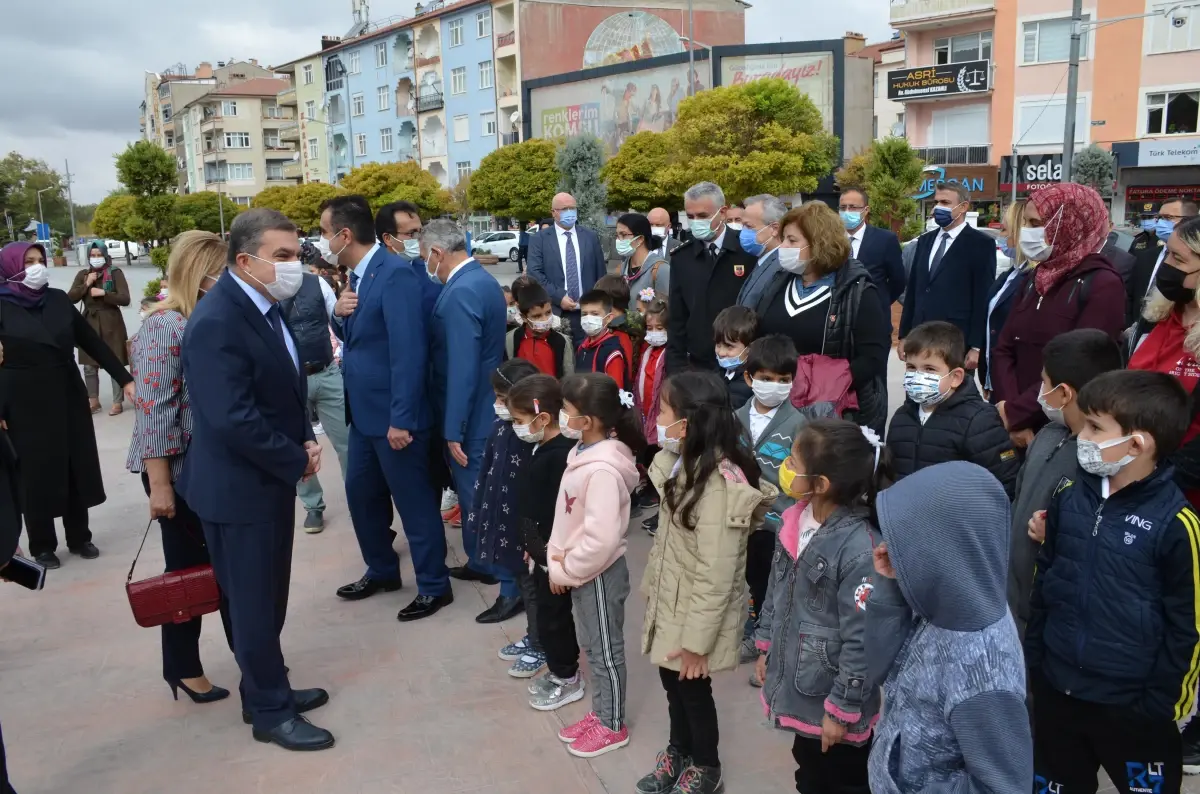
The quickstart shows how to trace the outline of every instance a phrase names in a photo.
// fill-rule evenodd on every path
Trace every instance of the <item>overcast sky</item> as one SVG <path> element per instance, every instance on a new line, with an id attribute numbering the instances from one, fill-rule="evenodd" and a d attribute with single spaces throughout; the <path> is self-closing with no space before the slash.
<path id="1" fill-rule="evenodd" d="M 80 203 L 97 202 L 117 185 L 112 156 L 139 137 L 139 105 L 143 96 L 145 71 L 160 71 L 180 62 L 193 69 L 200 61 L 258 58 L 262 65 L 279 64 L 319 49 L 321 34 L 342 35 L 350 25 L 350 0 L 208 0 L 204 3 L 164 3 L 159 0 L 44 0 L 7 3 L 0 31 L 0 66 L 7 77 L 0 99 L 0 156 L 11 150 L 42 159 L 61 172 L 68 157 L 74 180 L 74 199 Z M 831 14 L 799 14 L 797 6 L 820 6 L 824 0 L 752 0 L 753 7 L 747 14 L 747 42 L 836 38 L 853 28 L 873 42 L 889 36 L 888 5 L 881 0 L 845 0 L 825 6 Z M 370 6 L 373 20 L 411 11 L 414 0 L 374 0 Z"/>

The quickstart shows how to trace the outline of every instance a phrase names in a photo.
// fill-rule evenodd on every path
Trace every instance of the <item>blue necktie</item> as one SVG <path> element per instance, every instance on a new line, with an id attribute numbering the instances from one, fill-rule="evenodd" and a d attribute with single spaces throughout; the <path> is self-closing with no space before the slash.
<path id="1" fill-rule="evenodd" d="M 292 357 L 287 345 L 283 324 L 282 313 L 278 304 L 273 304 L 269 309 L 266 315 L 270 323 L 276 332 L 279 341 L 289 361 L 292 361 Z"/>
<path id="2" fill-rule="evenodd" d="M 942 235 L 940 244 L 934 255 L 929 267 L 929 277 L 932 278 L 940 264 L 940 263 L 946 252 L 947 247 L 950 240 L 950 234 L 945 231 Z"/>
<path id="3" fill-rule="evenodd" d="M 355 272 L 351 270 L 349 277 L 349 285 L 352 291 L 357 292 L 357 287 L 359 280 L 359 275 Z"/>
<path id="4" fill-rule="evenodd" d="M 567 294 L 574 300 L 578 300 L 581 294 L 579 279 L 577 259 L 575 248 L 571 241 L 571 232 L 565 232 L 564 235 L 566 239 L 566 274 Z"/>

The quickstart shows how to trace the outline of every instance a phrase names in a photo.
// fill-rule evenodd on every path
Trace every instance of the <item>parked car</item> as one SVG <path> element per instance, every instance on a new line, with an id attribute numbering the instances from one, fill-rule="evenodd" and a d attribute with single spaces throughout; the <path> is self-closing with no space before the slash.
<path id="1" fill-rule="evenodd" d="M 516 262 L 519 258 L 519 250 L 518 246 L 519 236 L 516 231 L 496 231 L 482 236 L 477 240 L 473 242 L 472 253 L 476 254 L 481 253 L 494 255 L 502 259 L 506 257 L 511 261 Z"/>
<path id="2" fill-rule="evenodd" d="M 105 241 L 109 256 L 114 260 L 121 260 L 125 259 L 127 246 L 130 255 L 135 258 L 142 256 L 141 246 L 137 243 L 110 239 Z"/>

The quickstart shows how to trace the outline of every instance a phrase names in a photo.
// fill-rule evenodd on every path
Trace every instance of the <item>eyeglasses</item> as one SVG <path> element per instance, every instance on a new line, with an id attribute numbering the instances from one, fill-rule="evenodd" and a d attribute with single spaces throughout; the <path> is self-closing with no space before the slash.
<path id="1" fill-rule="evenodd" d="M 1156 216 L 1156 220 L 1163 220 L 1175 223 L 1179 223 L 1187 217 L 1182 215 L 1160 213 Z"/>

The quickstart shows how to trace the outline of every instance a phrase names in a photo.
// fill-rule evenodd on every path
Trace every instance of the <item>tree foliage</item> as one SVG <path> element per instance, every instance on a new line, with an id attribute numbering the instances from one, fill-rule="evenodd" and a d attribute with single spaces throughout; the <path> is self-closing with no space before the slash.
<path id="1" fill-rule="evenodd" d="M 280 211 L 302 230 L 308 232 L 319 228 L 321 204 L 328 199 L 346 192 L 330 184 L 314 182 L 285 187 L 279 186 L 267 188 L 256 195 L 251 204 L 254 208 L 264 207 Z"/>
<path id="2" fill-rule="evenodd" d="M 704 180 L 720 184 L 731 202 L 756 193 L 786 194 L 815 191 L 819 180 L 833 169 L 838 151 L 838 139 L 825 131 L 822 118 L 815 105 L 792 84 L 783 79 L 771 78 L 701 92 L 681 102 L 676 123 L 666 134 L 669 139 L 669 162 L 656 182 L 667 192 L 681 195 L 689 186 Z"/>
<path id="3" fill-rule="evenodd" d="M 460 223 L 466 223 L 472 213 L 472 208 L 469 197 L 471 177 L 469 173 L 458 180 L 450 192 L 452 205 L 449 211 L 455 216 Z"/>
<path id="4" fill-rule="evenodd" d="M 91 226 L 95 235 L 102 238 L 122 240 L 126 239 L 125 225 L 136 213 L 135 206 L 136 198 L 122 191 L 118 191 L 111 194 L 101 201 L 94 212 L 91 222 Z"/>
<path id="5" fill-rule="evenodd" d="M 468 194 L 471 206 L 501 217 L 509 217 L 524 221 L 534 220 L 548 216 L 560 177 L 556 162 L 556 144 L 546 139 L 530 139 L 522 142 L 502 147 L 487 155 L 473 174 Z"/>
<path id="6" fill-rule="evenodd" d="M 644 131 L 628 137 L 615 155 L 606 162 L 601 170 L 601 176 L 607 187 L 607 204 L 609 209 L 622 210 L 629 209 L 643 213 L 660 206 L 670 210 L 682 209 L 682 194 L 669 192 L 662 187 L 659 179 L 668 162 L 671 146 L 669 134 Z"/>
<path id="7" fill-rule="evenodd" d="M 595 135 L 582 135 L 568 139 L 556 155 L 556 165 L 560 173 L 559 189 L 572 194 L 576 198 L 579 222 L 593 229 L 603 228 L 607 199 L 607 188 L 600 174 L 605 155 L 604 144 Z"/>
<path id="8" fill-rule="evenodd" d="M 210 191 L 203 191 L 178 197 L 177 208 L 179 214 L 190 220 L 192 228 L 219 234 L 222 230 L 221 226 L 222 212 L 226 231 L 242 208 L 226 195 Z"/>
<path id="9" fill-rule="evenodd" d="M 443 188 L 437 178 L 421 168 L 416 161 L 368 163 L 353 169 L 340 181 L 340 187 L 347 193 L 361 195 L 368 199 L 373 210 L 393 201 L 408 201 L 420 208 L 422 217 L 434 218 L 450 212 L 453 204 L 449 191 Z"/>
<path id="10" fill-rule="evenodd" d="M 1114 179 L 1113 170 L 1113 154 L 1094 143 L 1075 154 L 1072 161 L 1072 181 L 1094 188 L 1104 198 L 1111 197 Z"/>
<path id="11" fill-rule="evenodd" d="M 124 226 L 127 239 L 167 241 L 182 231 L 192 228 L 192 220 L 178 212 L 178 196 L 173 192 L 177 183 L 175 157 L 153 142 L 143 140 L 128 145 L 122 153 L 114 157 L 119 180 L 135 199 L 135 216 L 127 220 Z"/>
<path id="12" fill-rule="evenodd" d="M 42 216 L 54 233 L 69 234 L 71 229 L 69 211 L 64 184 L 60 175 L 43 161 L 25 157 L 15 151 L 0 160 L 0 216 L 6 212 L 10 214 L 15 233 L 19 236 L 26 225 L 32 220 L 38 220 L 38 191 L 47 188 L 41 195 Z M 7 239 L 7 224 L 0 220 L 0 239 Z"/>
<path id="13" fill-rule="evenodd" d="M 872 143 L 866 152 L 852 158 L 846 166 L 837 172 L 835 179 L 841 190 L 857 187 L 867 190 L 870 206 L 869 221 L 874 225 L 900 233 L 906 222 L 918 215 L 918 204 L 911 196 L 917 193 L 925 179 L 924 170 L 925 164 L 905 138 L 888 137 Z"/>

